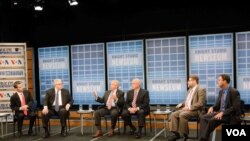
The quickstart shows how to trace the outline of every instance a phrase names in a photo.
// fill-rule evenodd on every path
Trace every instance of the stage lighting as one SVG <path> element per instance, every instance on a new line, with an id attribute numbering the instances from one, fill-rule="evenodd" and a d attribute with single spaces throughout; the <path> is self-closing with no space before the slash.
<path id="1" fill-rule="evenodd" d="M 43 9 L 43 5 L 44 1 L 42 0 L 35 0 L 34 9 L 36 11 L 42 11 Z"/>
<path id="2" fill-rule="evenodd" d="M 70 0 L 68 1 L 70 6 L 77 6 L 78 5 L 78 1 L 76 0 Z"/>

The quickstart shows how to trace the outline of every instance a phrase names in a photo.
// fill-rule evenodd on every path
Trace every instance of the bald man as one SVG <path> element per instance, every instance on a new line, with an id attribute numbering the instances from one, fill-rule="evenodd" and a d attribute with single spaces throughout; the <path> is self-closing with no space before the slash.
<path id="1" fill-rule="evenodd" d="M 66 123 L 66 119 L 69 109 L 71 106 L 73 102 L 69 91 L 63 88 L 63 84 L 61 79 L 55 79 L 54 82 L 54 88 L 52 88 L 46 91 L 45 97 L 44 100 L 44 108 L 42 111 L 42 119 L 43 127 L 45 131 L 45 136 L 44 134 L 43 138 L 48 138 L 50 135 L 48 131 L 48 126 L 49 118 L 53 115 L 57 115 L 60 117 L 61 127 L 61 136 L 65 137 L 66 135 L 65 129 Z"/>
<path id="2" fill-rule="evenodd" d="M 131 129 L 129 133 L 134 134 L 136 130 L 135 126 L 132 124 L 131 119 L 131 115 L 137 115 L 138 119 L 138 123 L 139 129 L 137 133 L 136 134 L 136 138 L 140 138 L 142 129 L 144 127 L 145 121 L 145 116 L 149 114 L 150 110 L 149 101 L 150 101 L 149 97 L 149 93 L 148 91 L 141 88 L 141 83 L 139 79 L 133 79 L 132 82 L 132 90 L 130 90 L 127 92 L 127 96 L 124 108 L 122 113 L 122 117 L 125 123 L 125 127 L 127 125 L 129 125 Z"/>
<path id="3" fill-rule="evenodd" d="M 99 97 L 96 92 L 95 90 L 93 94 L 95 97 L 97 102 L 102 103 L 104 103 L 104 105 L 97 110 L 95 112 L 95 123 L 97 130 L 95 135 L 92 136 L 95 138 L 103 135 L 101 128 L 101 117 L 105 116 L 106 115 L 111 115 L 111 128 L 108 135 L 109 137 L 113 136 L 115 127 L 116 125 L 117 119 L 124 105 L 124 92 L 118 89 L 120 84 L 118 80 L 112 80 L 110 86 L 110 90 L 109 90 L 105 92 L 103 97 Z"/>

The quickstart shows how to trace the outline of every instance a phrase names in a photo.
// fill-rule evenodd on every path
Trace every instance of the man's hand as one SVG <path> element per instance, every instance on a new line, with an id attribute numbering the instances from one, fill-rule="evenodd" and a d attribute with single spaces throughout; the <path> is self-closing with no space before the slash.
<path id="1" fill-rule="evenodd" d="M 219 112 L 218 114 L 214 116 L 215 119 L 220 120 L 222 119 L 223 113 L 224 112 Z"/>
<path id="2" fill-rule="evenodd" d="M 98 97 L 97 92 L 95 89 L 93 92 L 93 95 L 96 99 Z"/>
<path id="3" fill-rule="evenodd" d="M 21 110 L 23 111 L 27 111 L 28 105 L 23 105 L 25 106 L 21 106 Z"/>
<path id="4" fill-rule="evenodd" d="M 48 114 L 48 108 L 44 108 L 42 111 L 42 112 L 44 115 Z"/>
<path id="5" fill-rule="evenodd" d="M 70 104 L 67 104 L 65 107 L 66 111 L 68 111 L 70 107 Z"/>
<path id="6" fill-rule="evenodd" d="M 138 108 L 129 108 L 130 115 L 131 114 L 132 114 L 136 113 L 137 109 Z"/>
<path id="7" fill-rule="evenodd" d="M 182 110 L 187 111 L 190 109 L 186 106 L 182 108 Z"/>
<path id="8" fill-rule="evenodd" d="M 117 98 L 116 94 L 114 94 L 113 93 L 112 98 L 115 102 L 117 99 Z"/>
<path id="9" fill-rule="evenodd" d="M 177 108 L 181 108 L 182 107 L 182 103 L 180 103 L 175 107 Z"/>
<path id="10" fill-rule="evenodd" d="M 213 113 L 213 107 L 210 107 L 207 113 L 209 113 L 207 114 Z"/>

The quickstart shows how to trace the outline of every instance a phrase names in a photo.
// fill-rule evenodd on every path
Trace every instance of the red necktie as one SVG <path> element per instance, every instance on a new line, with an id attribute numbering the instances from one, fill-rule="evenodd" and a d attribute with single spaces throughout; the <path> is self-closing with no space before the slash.
<path id="1" fill-rule="evenodd" d="M 21 105 L 24 106 L 26 105 L 25 98 L 23 94 L 21 92 L 21 97 L 22 101 L 21 99 Z M 27 109 L 25 109 L 23 111 L 25 116 L 26 114 L 27 116 Z"/>
<path id="2" fill-rule="evenodd" d="M 137 100 L 138 92 L 134 92 L 133 100 L 132 103 L 132 107 L 135 108 L 136 108 L 136 102 Z"/>

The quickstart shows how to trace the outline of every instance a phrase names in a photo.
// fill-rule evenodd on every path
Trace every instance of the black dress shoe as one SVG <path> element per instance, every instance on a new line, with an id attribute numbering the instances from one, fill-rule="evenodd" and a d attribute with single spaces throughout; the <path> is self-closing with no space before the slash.
<path id="1" fill-rule="evenodd" d="M 61 135 L 62 137 L 66 137 L 67 135 L 65 130 L 64 127 L 61 131 Z"/>
<path id="2" fill-rule="evenodd" d="M 16 136 L 16 137 L 20 138 L 22 136 L 22 132 L 20 131 L 19 130 Z"/>
<path id="3" fill-rule="evenodd" d="M 183 136 L 181 141 L 187 141 L 188 137 L 184 136 L 184 138 Z"/>
<path id="4" fill-rule="evenodd" d="M 167 141 L 177 141 L 175 140 L 180 139 L 180 136 L 172 135 L 173 136 L 169 136 L 167 139 Z"/>
<path id="5" fill-rule="evenodd" d="M 138 132 L 135 137 L 138 139 L 141 138 L 141 132 Z"/>
<path id="6" fill-rule="evenodd" d="M 137 129 L 133 126 L 131 126 L 130 135 L 134 135 L 136 130 Z"/>
<path id="7" fill-rule="evenodd" d="M 44 136 L 42 137 L 44 138 L 48 138 L 50 136 L 49 132 L 45 132 Z"/>
<path id="8" fill-rule="evenodd" d="M 36 132 L 35 134 L 32 130 L 29 130 L 28 133 L 29 136 L 36 136 Z"/>

